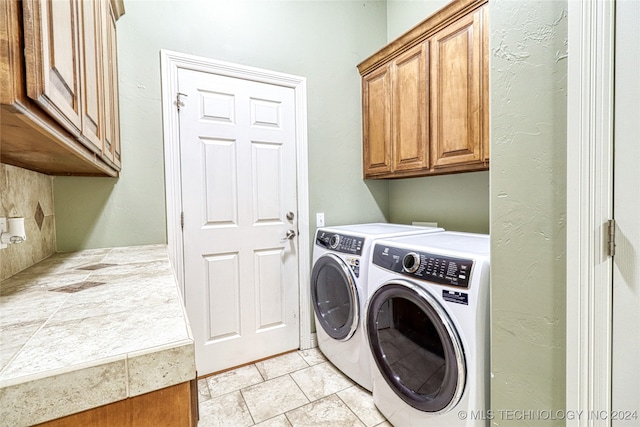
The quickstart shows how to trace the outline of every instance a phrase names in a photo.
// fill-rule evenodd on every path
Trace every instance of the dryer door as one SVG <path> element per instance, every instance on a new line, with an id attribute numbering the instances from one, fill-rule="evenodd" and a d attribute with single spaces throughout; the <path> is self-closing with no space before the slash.
<path id="1" fill-rule="evenodd" d="M 313 267 L 311 279 L 311 293 L 313 305 L 317 321 L 328 335 L 337 340 L 346 341 L 355 333 L 359 320 L 359 307 L 358 294 L 354 278 L 348 265 L 336 255 L 326 254 L 317 259 Z"/>
<path id="2" fill-rule="evenodd" d="M 375 361 L 382 376 L 394 392 L 407 403 L 416 409 L 427 412 L 445 412 L 451 409 L 460 399 L 464 390 L 466 374 L 464 353 L 460 338 L 451 320 L 438 301 L 425 290 L 416 284 L 404 281 L 392 281 L 382 286 L 372 295 L 367 309 L 366 322 L 368 341 Z"/>

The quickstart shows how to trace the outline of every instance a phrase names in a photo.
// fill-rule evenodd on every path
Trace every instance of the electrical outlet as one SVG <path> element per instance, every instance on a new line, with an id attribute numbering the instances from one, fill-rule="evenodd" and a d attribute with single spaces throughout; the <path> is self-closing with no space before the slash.
<path id="1" fill-rule="evenodd" d="M 324 213 L 316 213 L 316 226 L 319 227 L 323 227 L 325 226 L 325 222 Z"/>

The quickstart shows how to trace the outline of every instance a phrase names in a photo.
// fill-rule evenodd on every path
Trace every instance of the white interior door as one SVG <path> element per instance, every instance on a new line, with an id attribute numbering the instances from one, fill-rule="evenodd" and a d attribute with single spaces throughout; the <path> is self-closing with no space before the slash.
<path id="1" fill-rule="evenodd" d="M 179 118 L 181 180 L 184 221 L 183 237 L 185 302 L 196 344 L 196 365 L 201 376 L 299 347 L 298 260 L 295 96 L 293 88 L 181 68 L 178 72 L 178 89 L 181 95 Z"/>
<path id="2" fill-rule="evenodd" d="M 640 81 L 640 2 L 636 0 L 617 0 L 616 5 L 615 105 L 614 150 L 615 154 L 614 191 L 614 214 L 616 221 L 616 254 L 614 258 L 612 372 L 612 426 L 640 425 L 640 197 Z"/>

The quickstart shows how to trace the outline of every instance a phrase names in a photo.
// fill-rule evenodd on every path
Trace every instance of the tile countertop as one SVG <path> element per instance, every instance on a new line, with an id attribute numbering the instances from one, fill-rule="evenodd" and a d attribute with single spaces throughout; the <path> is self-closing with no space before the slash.
<path id="1" fill-rule="evenodd" d="M 26 426 L 57 418 L 194 379 L 196 375 L 193 339 L 165 245 L 142 246 L 86 250 L 73 253 L 59 253 L 0 283 L 0 426 Z"/>

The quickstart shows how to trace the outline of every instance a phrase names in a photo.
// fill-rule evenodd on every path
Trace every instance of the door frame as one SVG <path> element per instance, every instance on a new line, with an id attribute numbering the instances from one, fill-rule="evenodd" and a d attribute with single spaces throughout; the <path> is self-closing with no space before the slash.
<path id="1" fill-rule="evenodd" d="M 183 252 L 183 239 L 181 223 L 182 203 L 179 134 L 179 119 L 177 106 L 178 82 L 178 70 L 183 69 L 203 72 L 291 88 L 294 92 L 295 104 L 297 196 L 298 228 L 298 265 L 300 348 L 307 349 L 312 347 L 309 277 L 310 261 L 309 230 L 308 157 L 306 84 L 306 78 L 172 51 L 163 49 L 160 51 L 165 171 L 165 187 L 168 253 L 183 296 L 185 295 Z"/>
<path id="2" fill-rule="evenodd" d="M 570 411 L 584 411 L 585 416 L 566 420 L 567 426 L 591 425 L 587 415 L 594 411 L 610 413 L 612 382 L 612 341 L 613 261 L 607 254 L 607 221 L 613 218 L 613 159 L 615 2 L 610 0 L 568 1 L 568 36 L 569 46 L 568 69 L 567 138 L 567 188 L 573 190 L 567 192 L 567 242 L 566 409 Z"/>

